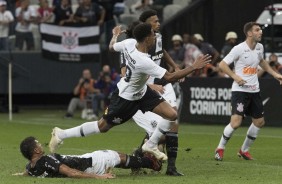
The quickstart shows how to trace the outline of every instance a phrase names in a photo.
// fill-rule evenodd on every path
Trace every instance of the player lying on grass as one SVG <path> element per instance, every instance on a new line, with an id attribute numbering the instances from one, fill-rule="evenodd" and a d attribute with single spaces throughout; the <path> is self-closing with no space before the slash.
<path id="1" fill-rule="evenodd" d="M 36 139 L 35 137 L 27 137 L 21 142 L 20 147 L 21 152 L 24 157 L 29 160 L 24 173 L 21 173 L 21 175 L 26 175 L 38 177 L 60 177 L 83 178 L 93 178 L 100 179 L 113 178 L 115 177 L 110 171 L 113 167 L 126 169 L 133 168 L 149 168 L 157 171 L 161 171 L 161 164 L 152 154 L 146 154 L 143 158 L 128 155 L 111 150 L 103 150 L 95 151 L 91 153 L 87 153 L 82 155 L 61 155 L 56 153 L 49 155 L 45 155 L 44 150 L 40 143 Z"/>

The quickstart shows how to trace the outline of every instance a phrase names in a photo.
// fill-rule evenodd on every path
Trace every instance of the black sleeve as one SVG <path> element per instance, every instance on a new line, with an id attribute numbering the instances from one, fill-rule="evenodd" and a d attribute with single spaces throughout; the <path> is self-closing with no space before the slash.
<path id="1" fill-rule="evenodd" d="M 57 174 L 59 174 L 59 168 L 61 164 L 61 162 L 55 158 L 51 156 L 47 156 L 46 159 L 45 166 L 47 171 Z"/>
<path id="2" fill-rule="evenodd" d="M 59 170 L 61 163 L 60 161 L 53 157 L 48 155 L 49 156 L 44 156 L 37 161 L 34 167 L 31 167 L 30 164 L 27 166 L 28 174 L 32 176 L 41 177 L 60 177 Z"/>

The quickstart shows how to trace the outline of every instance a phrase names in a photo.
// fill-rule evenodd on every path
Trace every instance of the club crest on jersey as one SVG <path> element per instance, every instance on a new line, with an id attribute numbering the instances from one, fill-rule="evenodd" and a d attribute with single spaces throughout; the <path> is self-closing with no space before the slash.
<path id="1" fill-rule="evenodd" d="M 242 103 L 238 103 L 237 106 L 237 111 L 239 112 L 243 112 L 244 108 L 244 105 Z"/>
<path id="2" fill-rule="evenodd" d="M 64 48 L 65 46 L 65 48 L 70 50 L 73 49 L 78 46 L 78 33 L 69 31 L 70 32 L 63 32 L 62 39 L 62 44 Z"/>

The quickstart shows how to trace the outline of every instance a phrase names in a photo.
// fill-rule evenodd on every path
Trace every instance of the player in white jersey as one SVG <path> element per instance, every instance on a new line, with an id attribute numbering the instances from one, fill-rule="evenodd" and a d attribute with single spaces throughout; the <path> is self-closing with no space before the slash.
<path id="1" fill-rule="evenodd" d="M 279 74 L 272 70 L 268 63 L 263 58 L 263 51 L 264 53 L 263 45 L 259 43 L 262 37 L 262 31 L 259 25 L 254 22 L 249 22 L 244 25 L 244 32 L 246 36 L 245 42 L 241 43 L 234 47 L 226 57 L 220 62 L 219 66 L 221 70 L 234 79 L 232 87 L 232 99 L 231 97 L 232 113 L 230 123 L 226 126 L 224 130 L 218 146 L 215 152 L 215 160 L 222 161 L 226 144 L 231 137 L 234 131 L 240 126 L 245 115 L 252 117 L 252 123 L 249 128 L 244 142 L 237 155 L 246 160 L 252 160 L 253 158 L 249 152 L 250 147 L 258 135 L 260 128 L 262 128 L 265 123 L 264 118 L 264 114 L 257 73 L 257 69 L 258 65 L 274 77 L 282 84 L 282 75 Z M 234 72 L 227 66 L 234 62 Z"/>
<path id="2" fill-rule="evenodd" d="M 155 37 L 151 25 L 142 23 L 138 25 L 134 30 L 134 33 L 137 43 L 134 49 L 128 48 L 126 43 L 131 41 L 127 40 L 115 44 L 114 48 L 125 53 L 125 57 L 127 60 L 127 69 L 126 76 L 121 79 L 118 84 L 118 88 L 114 91 L 110 101 L 110 105 L 105 111 L 103 117 L 98 121 L 88 122 L 76 127 L 64 130 L 57 127 L 53 128 L 52 136 L 49 145 L 50 151 L 54 152 L 63 141 L 64 139 L 72 137 L 83 137 L 91 134 L 104 133 L 111 129 L 113 127 L 121 124 L 127 121 L 139 110 L 143 112 L 150 111 L 160 115 L 168 120 L 173 121 L 177 118 L 177 113 L 159 94 L 147 87 L 146 83 L 149 76 L 160 78 L 163 78 L 169 81 L 176 81 L 186 76 L 195 70 L 201 68 L 210 62 L 210 56 L 207 55 L 199 57 L 191 67 L 176 72 L 170 73 L 163 68 L 155 64 L 148 56 L 147 51 L 154 45 Z M 158 150 L 157 145 L 160 138 L 166 130 L 170 128 L 170 124 L 166 123 L 162 123 L 159 129 L 155 131 L 148 141 L 142 147 L 143 151 L 151 153 L 159 160 L 166 160 L 167 156 Z"/>
<path id="3" fill-rule="evenodd" d="M 139 110 L 133 117 L 133 119 L 137 125 L 145 129 L 146 133 L 147 133 L 144 139 L 148 139 L 152 134 L 157 127 L 158 129 L 158 122 L 162 121 L 166 123 L 171 123 L 172 125 L 168 131 L 164 133 L 165 136 L 162 142 L 165 144 L 166 150 L 168 157 L 168 162 L 166 174 L 174 176 L 183 176 L 183 174 L 177 171 L 175 162 L 177 157 L 178 147 L 178 128 L 179 126 L 177 121 L 170 122 L 167 120 L 154 113 L 150 112 L 143 113 Z M 162 36 L 159 31 L 160 25 L 159 19 L 155 10 L 146 10 L 139 16 L 139 21 L 144 22 L 151 24 L 156 36 L 156 39 L 154 47 L 150 49 L 148 53 L 153 61 L 158 65 L 162 66 L 171 67 L 175 71 L 180 70 L 178 66 L 169 55 L 166 50 L 162 46 Z M 152 89 L 156 91 L 177 111 L 176 97 L 175 92 L 171 83 L 165 80 L 159 80 L 152 76 L 151 76 L 147 82 L 148 86 Z M 140 149 L 145 141 L 142 141 L 140 148 L 136 150 L 134 154 L 140 154 Z"/>

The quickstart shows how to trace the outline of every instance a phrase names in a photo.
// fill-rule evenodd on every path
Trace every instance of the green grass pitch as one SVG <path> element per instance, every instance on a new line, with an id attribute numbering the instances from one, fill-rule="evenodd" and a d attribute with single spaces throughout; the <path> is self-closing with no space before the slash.
<path id="1" fill-rule="evenodd" d="M 177 169 L 186 175 L 182 177 L 173 177 L 165 175 L 166 165 L 165 163 L 162 170 L 159 174 L 152 173 L 145 175 L 130 175 L 130 170 L 114 169 L 116 175 L 116 179 L 105 180 L 81 179 L 59 178 L 37 178 L 17 176 L 12 176 L 13 173 L 22 172 L 27 162 L 22 156 L 19 151 L 19 144 L 22 139 L 31 135 L 36 137 L 42 143 L 48 143 L 51 135 L 51 131 L 54 126 L 58 126 L 62 128 L 69 128 L 85 122 L 77 117 L 71 120 L 62 118 L 65 110 L 33 110 L 23 109 L 20 113 L 14 114 L 12 123 L 8 119 L 8 114 L 0 114 L 0 184 L 13 184 L 17 183 L 26 184 L 34 184 L 38 183 L 43 184 L 93 183 L 138 184 L 144 183 L 148 184 L 152 183 L 157 184 L 179 184 L 183 183 L 200 184 L 233 184 L 259 184 L 273 184 L 282 183 L 282 137 L 281 128 L 265 127 L 261 130 L 259 136 L 250 151 L 255 160 L 251 161 L 246 161 L 238 158 L 236 154 L 243 142 L 248 127 L 241 127 L 234 133 L 232 138 L 228 143 L 223 162 L 218 162 L 214 160 L 214 150 L 217 145 L 223 130 L 224 126 L 193 125 L 185 123 L 180 123 L 179 140 L 179 149 L 177 163 Z M 143 130 L 130 121 L 114 128 L 105 134 L 94 135 L 83 138 L 73 138 L 65 140 L 63 145 L 58 151 L 58 153 L 65 154 L 80 154 L 100 149 L 111 149 L 130 154 L 135 147 L 138 146 L 144 134 Z M 48 153 L 47 146 L 44 150 Z M 193 148 L 188 152 L 187 148 Z"/>

